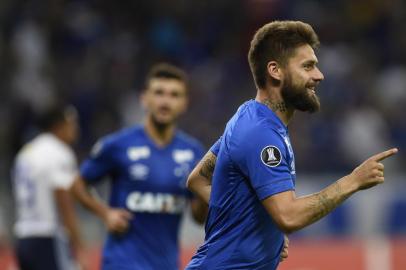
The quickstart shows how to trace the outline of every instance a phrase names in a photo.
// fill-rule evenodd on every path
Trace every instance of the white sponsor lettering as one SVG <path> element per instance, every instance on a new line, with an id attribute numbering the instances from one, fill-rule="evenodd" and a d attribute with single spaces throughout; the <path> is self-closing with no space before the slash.
<path id="1" fill-rule="evenodd" d="M 188 149 L 186 150 L 174 150 L 173 153 L 173 158 L 175 162 L 180 163 L 189 162 L 193 160 L 194 156 L 194 154 L 192 150 Z"/>
<path id="2" fill-rule="evenodd" d="M 160 213 L 177 214 L 182 213 L 186 205 L 186 200 L 184 197 L 171 194 L 161 193 L 155 193 L 147 192 L 143 193 L 139 192 L 133 192 L 128 195 L 126 202 L 127 208 L 132 211 L 137 212 Z"/>
<path id="3" fill-rule="evenodd" d="M 132 147 L 128 148 L 127 153 L 130 160 L 135 161 L 143 158 L 144 159 L 149 157 L 150 155 L 150 149 L 146 146 L 143 146 L 139 147 Z"/>

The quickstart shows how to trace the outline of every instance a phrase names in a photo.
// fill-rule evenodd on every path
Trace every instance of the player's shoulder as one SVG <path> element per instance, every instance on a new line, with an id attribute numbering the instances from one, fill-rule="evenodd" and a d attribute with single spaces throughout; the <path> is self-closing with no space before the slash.
<path id="1" fill-rule="evenodd" d="M 266 119 L 262 119 L 258 121 L 250 124 L 249 128 L 247 127 L 244 131 L 240 133 L 240 140 L 243 142 L 247 142 L 246 145 L 249 146 L 253 146 L 258 144 L 269 143 L 273 143 L 278 144 L 283 143 L 283 134 L 282 130 L 278 130 L 278 128 L 273 123 Z"/>
<path id="2" fill-rule="evenodd" d="M 142 125 L 135 125 L 130 127 L 126 127 L 116 131 L 108 134 L 98 139 L 92 148 L 90 152 L 92 156 L 97 156 L 101 153 L 105 153 L 107 152 L 114 151 L 114 149 L 118 149 L 122 145 L 126 144 L 130 141 L 133 140 L 142 134 Z"/>
<path id="3" fill-rule="evenodd" d="M 246 130 L 251 125 L 253 121 L 251 121 L 250 117 L 251 113 L 249 112 L 250 108 L 251 105 L 252 107 L 252 100 L 248 101 L 247 101 L 241 105 L 239 107 L 235 113 L 229 120 L 226 125 L 224 133 L 226 136 L 224 137 L 228 137 L 232 134 L 238 134 L 242 131 Z"/>
<path id="4" fill-rule="evenodd" d="M 16 159 L 23 158 L 40 159 L 44 156 L 49 157 L 46 162 L 59 162 L 70 161 L 75 160 L 75 156 L 72 148 L 54 135 L 50 133 L 40 133 L 34 138 L 30 141 L 25 144 L 22 148 L 17 155 Z"/>
<path id="5" fill-rule="evenodd" d="M 70 146 L 55 135 L 51 133 L 43 133 L 39 135 L 32 141 L 32 144 L 37 146 L 36 148 L 41 151 L 53 151 L 60 154 L 61 155 L 69 155 L 73 154 L 73 150 Z"/>
<path id="6" fill-rule="evenodd" d="M 108 134 L 100 138 L 99 141 L 100 142 L 107 145 L 112 145 L 119 144 L 125 141 L 141 135 L 142 133 L 142 126 L 140 125 L 133 125 L 135 126 L 127 127 L 123 128 L 119 130 Z"/>
<path id="7" fill-rule="evenodd" d="M 235 135 L 242 142 L 250 142 L 246 145 L 252 145 L 261 144 L 265 142 L 274 143 L 282 143 L 284 135 L 287 131 L 286 127 L 276 115 L 267 108 L 265 108 L 257 102 L 253 101 L 248 104 L 246 111 L 241 119 L 237 125 L 235 129 L 237 131 Z"/>
<path id="8" fill-rule="evenodd" d="M 263 104 L 253 100 L 249 109 L 250 119 L 249 117 L 250 132 L 257 136 L 271 136 L 275 135 L 275 136 L 279 137 L 287 132 L 287 128 L 275 113 Z"/>
<path id="9" fill-rule="evenodd" d="M 266 114 L 261 106 L 257 101 L 253 100 L 248 100 L 241 105 L 236 112 L 227 125 L 227 127 L 232 129 L 236 126 L 238 126 L 238 130 L 250 130 L 261 125 L 265 124 L 266 120 L 269 115 Z"/>
<path id="10" fill-rule="evenodd" d="M 202 144 L 199 140 L 192 136 L 181 130 L 177 130 L 177 131 L 176 135 L 178 140 L 183 144 L 190 147 L 201 150 L 202 149 L 204 148 Z"/>

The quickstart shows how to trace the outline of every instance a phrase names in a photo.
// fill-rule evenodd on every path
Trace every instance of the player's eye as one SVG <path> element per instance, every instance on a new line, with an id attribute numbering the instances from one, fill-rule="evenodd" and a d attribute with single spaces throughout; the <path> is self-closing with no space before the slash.
<path id="1" fill-rule="evenodd" d="M 303 66 L 305 70 L 309 71 L 310 70 L 314 68 L 314 64 L 304 64 Z"/>
<path id="2" fill-rule="evenodd" d="M 172 97 L 177 98 L 181 96 L 180 92 L 178 91 L 172 91 L 171 94 Z"/>
<path id="3" fill-rule="evenodd" d="M 162 96 L 164 92 L 163 89 L 159 88 L 155 89 L 153 92 L 155 95 Z"/>
<path id="4" fill-rule="evenodd" d="M 303 70 L 309 71 L 313 70 L 316 66 L 317 62 L 313 61 L 307 61 L 303 63 L 302 66 L 305 69 Z"/>

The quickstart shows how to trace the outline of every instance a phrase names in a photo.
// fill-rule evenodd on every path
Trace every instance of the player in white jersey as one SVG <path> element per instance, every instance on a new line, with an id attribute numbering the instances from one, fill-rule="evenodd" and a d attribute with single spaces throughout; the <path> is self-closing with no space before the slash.
<path id="1" fill-rule="evenodd" d="M 81 244 L 73 204 L 68 190 L 77 171 L 77 163 L 70 145 L 75 142 L 78 136 L 78 130 L 77 114 L 74 108 L 70 106 L 65 107 L 55 106 L 46 111 L 40 118 L 40 122 L 43 132 L 25 145 L 17 155 L 13 170 L 13 183 L 16 206 L 16 222 L 14 228 L 15 235 L 17 239 L 16 256 L 21 270 L 58 270 L 75 269 L 74 256 L 79 265 L 84 266 Z"/>

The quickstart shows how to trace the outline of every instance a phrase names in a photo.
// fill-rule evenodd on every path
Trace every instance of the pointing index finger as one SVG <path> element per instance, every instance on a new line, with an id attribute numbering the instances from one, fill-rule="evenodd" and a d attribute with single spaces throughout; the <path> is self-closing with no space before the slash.
<path id="1" fill-rule="evenodd" d="M 379 162 L 397 153 L 398 151 L 398 149 L 397 148 L 393 148 L 391 149 L 390 149 L 375 155 L 371 157 L 371 159 L 376 161 Z"/>

